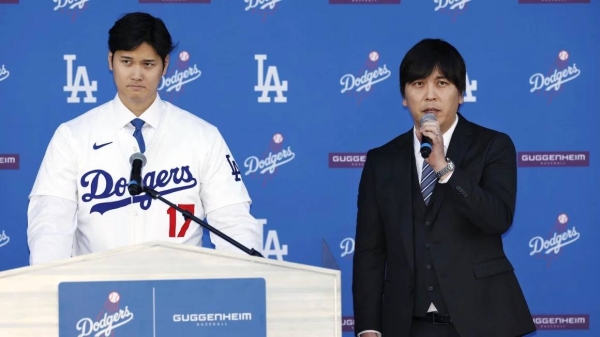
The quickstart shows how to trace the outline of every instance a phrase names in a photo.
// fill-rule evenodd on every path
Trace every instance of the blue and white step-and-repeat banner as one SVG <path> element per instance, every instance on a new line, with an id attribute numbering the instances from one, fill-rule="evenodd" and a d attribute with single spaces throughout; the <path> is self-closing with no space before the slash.
<path id="1" fill-rule="evenodd" d="M 268 258 L 342 270 L 344 329 L 350 337 L 353 326 L 351 276 L 358 183 L 367 150 L 382 144 L 412 127 L 408 111 L 402 107 L 398 84 L 398 67 L 407 50 L 424 37 L 441 37 L 456 46 L 467 62 L 467 88 L 461 112 L 472 121 L 510 134 L 518 150 L 518 203 L 513 227 L 504 237 L 505 248 L 525 292 L 541 336 L 598 336 L 600 332 L 593 322 L 600 314 L 600 292 L 597 287 L 600 228 L 600 180 L 598 166 L 600 114 L 596 86 L 600 73 L 600 2 L 595 0 L 140 0 L 0 0 L 0 232 L 0 271 L 28 265 L 26 201 L 48 143 L 57 126 L 115 97 L 115 87 L 106 60 L 108 30 L 123 13 L 141 10 L 163 18 L 178 45 L 160 88 L 160 96 L 219 127 L 236 158 L 253 201 L 252 213 L 263 225 L 264 253 Z"/>

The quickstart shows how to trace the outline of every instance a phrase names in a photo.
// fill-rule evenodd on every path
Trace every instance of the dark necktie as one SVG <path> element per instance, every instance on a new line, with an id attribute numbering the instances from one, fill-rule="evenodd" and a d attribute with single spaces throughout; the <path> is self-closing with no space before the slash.
<path id="1" fill-rule="evenodd" d="M 437 177 L 432 168 L 425 160 L 423 164 L 421 184 L 421 192 L 423 196 L 426 206 L 430 199 L 436 183 L 437 181 Z"/>
<path id="2" fill-rule="evenodd" d="M 133 134 L 134 138 L 137 140 L 140 150 L 140 152 L 144 153 L 145 151 L 145 144 L 142 133 L 142 126 L 146 123 L 142 120 L 138 118 L 135 119 L 131 121 L 131 123 L 135 128 L 135 130 Z"/>

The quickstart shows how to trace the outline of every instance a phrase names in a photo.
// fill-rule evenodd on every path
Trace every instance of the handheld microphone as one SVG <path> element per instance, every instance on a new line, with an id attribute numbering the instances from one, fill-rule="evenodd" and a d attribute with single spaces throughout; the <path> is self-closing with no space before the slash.
<path id="1" fill-rule="evenodd" d="M 146 158 L 143 154 L 138 152 L 131 155 L 129 160 L 132 168 L 131 169 L 130 181 L 128 185 L 128 190 L 131 196 L 139 195 L 143 192 L 142 183 L 141 171 L 143 166 L 145 166 L 146 162 Z"/>
<path id="2" fill-rule="evenodd" d="M 423 158 L 428 158 L 432 150 L 432 144 L 431 139 L 423 135 L 422 134 L 422 139 L 420 148 L 420 152 Z M 430 113 L 427 113 L 421 118 L 420 123 L 422 126 L 425 122 L 430 121 L 437 121 L 437 119 L 434 114 Z"/>

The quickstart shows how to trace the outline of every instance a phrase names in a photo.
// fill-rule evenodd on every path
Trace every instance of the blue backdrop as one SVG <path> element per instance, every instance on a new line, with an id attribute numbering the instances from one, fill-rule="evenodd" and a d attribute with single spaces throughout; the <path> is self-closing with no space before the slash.
<path id="1" fill-rule="evenodd" d="M 593 278 L 598 276 L 598 248 L 600 208 L 598 165 L 598 96 L 594 88 L 600 75 L 600 5 L 599 1 L 539 0 L 233 0 L 194 1 L 188 0 L 0 0 L 0 271 L 28 264 L 26 200 L 48 143 L 58 125 L 114 97 L 115 87 L 107 63 L 107 31 L 123 13 L 142 10 L 163 18 L 179 46 L 172 54 L 172 64 L 160 90 L 160 96 L 218 126 L 236 157 L 254 203 L 252 213 L 263 223 L 266 255 L 271 258 L 342 270 L 344 329 L 352 330 L 351 271 L 357 190 L 365 151 L 384 143 L 412 127 L 408 111 L 402 107 L 398 84 L 398 67 L 405 52 L 423 37 L 442 37 L 457 47 L 467 62 L 468 88 L 461 111 L 469 120 L 510 134 L 519 151 L 518 202 L 514 224 L 504 239 L 506 251 L 514 265 L 541 336 L 596 336 L 600 333 L 591 318 L 600 315 L 600 292 Z"/>

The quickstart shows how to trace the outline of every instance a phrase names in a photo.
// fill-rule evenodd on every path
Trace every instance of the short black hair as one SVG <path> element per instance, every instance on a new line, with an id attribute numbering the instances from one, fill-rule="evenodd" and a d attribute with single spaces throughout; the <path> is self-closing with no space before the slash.
<path id="1" fill-rule="evenodd" d="M 465 93 L 466 85 L 466 66 L 463 58 L 456 48 L 447 42 L 441 39 L 433 39 L 429 38 L 422 40 L 415 45 L 407 52 L 400 65 L 399 70 L 400 91 L 403 97 L 405 93 L 405 85 L 419 79 L 427 78 L 436 69 L 452 83 L 455 85 L 461 94 Z"/>
<path id="2" fill-rule="evenodd" d="M 156 52 L 162 59 L 164 65 L 165 59 L 177 46 L 173 44 L 171 36 L 166 26 L 162 20 L 147 13 L 139 12 L 125 14 L 117 21 L 109 31 L 108 45 L 109 49 L 112 54 L 119 50 L 126 51 L 130 51 L 135 49 L 145 42 L 154 48 Z"/>

